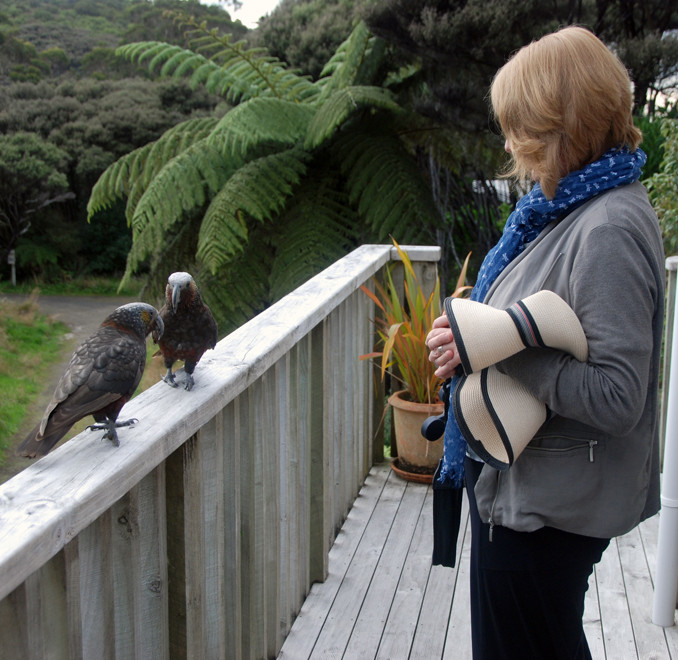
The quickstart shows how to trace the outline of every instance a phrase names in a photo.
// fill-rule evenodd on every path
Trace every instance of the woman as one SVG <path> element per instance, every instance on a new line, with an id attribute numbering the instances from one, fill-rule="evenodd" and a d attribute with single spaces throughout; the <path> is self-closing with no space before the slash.
<path id="1" fill-rule="evenodd" d="M 546 405 L 550 415 L 526 449 L 507 471 L 498 471 L 469 454 L 452 414 L 445 433 L 445 455 L 437 479 L 455 481 L 464 471 L 472 522 L 471 575 L 472 636 L 474 660 L 591 658 L 582 623 L 588 578 L 612 537 L 625 533 L 659 510 L 659 476 L 657 412 L 663 309 L 664 258 L 659 224 L 639 180 L 646 156 L 638 147 L 642 136 L 632 122 L 631 82 L 622 64 L 592 33 L 580 27 L 567 27 L 520 49 L 496 74 L 491 87 L 491 102 L 513 164 L 508 174 L 537 182 L 509 217 L 501 241 L 486 255 L 471 298 L 502 309 L 544 288 L 555 292 L 575 311 L 588 340 L 589 360 L 582 363 L 563 351 L 530 347 L 496 365 L 499 371 L 515 379 Z M 453 377 L 460 361 L 446 315 L 438 318 L 426 340 L 440 377 Z"/>

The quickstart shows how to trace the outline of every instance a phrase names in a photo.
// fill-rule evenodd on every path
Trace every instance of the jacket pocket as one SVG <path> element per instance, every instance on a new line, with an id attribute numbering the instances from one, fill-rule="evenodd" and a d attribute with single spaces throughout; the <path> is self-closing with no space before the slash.
<path id="1" fill-rule="evenodd" d="M 565 458 L 573 454 L 588 453 L 588 461 L 593 463 L 596 459 L 596 454 L 603 446 L 598 438 L 570 438 L 563 436 L 557 436 L 541 437 L 537 436 L 525 449 L 525 453 L 531 454 L 536 458 L 540 457 L 545 458 L 552 458 L 556 459 L 560 457 Z"/>

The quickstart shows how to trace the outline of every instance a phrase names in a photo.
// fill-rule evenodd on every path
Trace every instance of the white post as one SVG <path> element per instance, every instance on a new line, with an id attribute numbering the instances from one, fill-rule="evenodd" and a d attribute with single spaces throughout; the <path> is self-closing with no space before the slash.
<path id="1" fill-rule="evenodd" d="M 673 626 L 675 622 L 676 599 L 678 594 L 678 316 L 678 298 L 673 309 L 673 326 L 671 345 L 670 374 L 668 389 L 661 503 L 654 599 L 652 621 L 657 625 L 665 627 Z M 669 257 L 666 264 L 667 270 L 676 270 L 676 257 Z"/>
<path id="2" fill-rule="evenodd" d="M 16 286 L 16 275 L 15 262 L 16 264 L 15 250 L 10 250 L 7 260 L 8 263 L 11 267 L 11 282 L 12 286 Z"/>

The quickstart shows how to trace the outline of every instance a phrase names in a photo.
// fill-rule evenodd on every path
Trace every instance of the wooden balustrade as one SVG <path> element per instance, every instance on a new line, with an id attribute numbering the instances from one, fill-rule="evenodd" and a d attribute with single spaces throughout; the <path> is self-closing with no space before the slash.
<path id="1" fill-rule="evenodd" d="M 119 431 L 120 448 L 101 438 L 102 432 L 84 431 L 0 486 L 0 658 L 201 658 L 270 658 L 276 655 L 313 582 L 326 578 L 328 552 L 372 464 L 383 456 L 378 430 L 383 402 L 372 364 L 357 357 L 372 350 L 374 308 L 359 288 L 398 254 L 388 245 L 363 245 L 228 336 L 204 356 L 196 370 L 196 387 L 189 392 L 159 383 L 127 403 L 121 417 L 138 417 L 137 425 Z M 425 280 L 439 258 L 440 248 L 406 247 Z"/>

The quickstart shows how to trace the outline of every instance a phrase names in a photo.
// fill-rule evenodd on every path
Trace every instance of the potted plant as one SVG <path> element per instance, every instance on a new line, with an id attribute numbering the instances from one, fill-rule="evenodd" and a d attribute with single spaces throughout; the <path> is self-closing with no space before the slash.
<path id="1" fill-rule="evenodd" d="M 393 408 L 393 433 L 397 455 L 392 464 L 394 471 L 405 478 L 429 483 L 442 454 L 442 437 L 432 443 L 421 435 L 421 425 L 428 417 L 443 414 L 444 406 L 437 395 L 443 381 L 434 374 L 436 366 L 428 360 L 429 351 L 425 341 L 434 321 L 441 313 L 440 283 L 437 277 L 432 293 L 427 295 L 419 282 L 407 253 L 393 240 L 403 265 L 404 274 L 402 299 L 394 281 L 393 266 L 385 268 L 384 284 L 374 278 L 374 292 L 362 285 L 362 290 L 374 303 L 381 313 L 374 319 L 378 337 L 378 350 L 361 356 L 360 359 L 380 359 L 382 382 L 388 373 L 402 387 L 389 396 L 388 403 Z M 463 286 L 470 254 L 466 258 L 453 296 L 458 297 L 471 287 Z"/>

